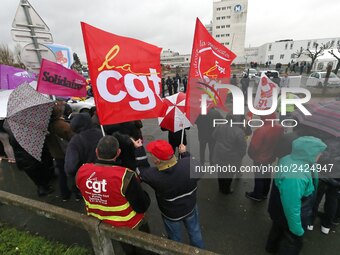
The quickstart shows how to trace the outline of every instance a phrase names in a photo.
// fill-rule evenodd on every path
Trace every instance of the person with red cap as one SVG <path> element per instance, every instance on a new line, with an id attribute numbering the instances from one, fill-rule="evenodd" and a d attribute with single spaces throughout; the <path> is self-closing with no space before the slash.
<path id="1" fill-rule="evenodd" d="M 201 232 L 198 215 L 198 210 L 196 200 L 197 183 L 199 179 L 190 177 L 190 165 L 191 159 L 190 154 L 186 152 L 186 148 L 182 143 L 179 147 L 180 160 L 177 160 L 172 147 L 167 141 L 161 140 L 157 140 L 149 143 L 146 148 L 151 154 L 152 161 L 156 167 L 151 167 L 147 161 L 143 166 L 139 166 L 139 173 L 141 180 L 149 185 L 154 189 L 156 196 L 158 205 L 161 212 L 166 231 L 169 239 L 180 242 L 182 241 L 182 222 L 183 222 L 189 234 L 190 244 L 199 248 L 204 248 L 204 244 Z M 134 141 L 136 149 L 136 155 L 141 156 L 146 156 L 141 140 Z"/>

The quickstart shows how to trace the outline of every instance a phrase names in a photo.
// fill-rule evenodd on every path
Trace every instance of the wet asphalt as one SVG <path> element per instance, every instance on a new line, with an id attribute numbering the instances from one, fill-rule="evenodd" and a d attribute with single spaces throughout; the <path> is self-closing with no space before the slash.
<path id="1" fill-rule="evenodd" d="M 264 249 L 266 240 L 271 224 L 267 210 L 267 201 L 255 202 L 248 199 L 244 196 L 245 191 L 251 191 L 253 187 L 252 175 L 248 174 L 233 182 L 234 193 L 230 195 L 224 195 L 218 192 L 217 179 L 202 179 L 199 184 L 198 193 L 198 204 L 203 237 L 208 250 L 225 255 L 248 254 L 258 255 L 267 254 Z M 0 221 L 48 238 L 59 241 L 68 245 L 77 244 L 91 248 L 90 240 L 85 230 L 42 217 L 28 211 L 5 205 L 0 205 Z M 0 161 L 0 189 L 9 192 L 29 198 L 34 199 L 82 213 L 86 212 L 82 201 L 77 202 L 73 197 L 68 202 L 63 202 L 58 196 L 58 190 L 44 198 L 37 198 L 35 186 L 25 174 L 17 169 L 15 165 L 4 160 Z M 340 226 L 333 228 L 328 236 L 320 233 L 320 224 L 318 219 L 312 232 L 307 232 L 304 239 L 304 246 L 301 254 L 315 255 L 319 254 L 340 255 Z M 148 216 L 151 232 L 156 235 L 165 236 L 165 232 L 153 191 L 145 185 L 146 189 L 152 198 L 152 203 L 148 211 Z M 156 120 L 144 120 L 143 134 L 146 142 L 156 139 L 166 139 L 167 133 L 161 131 Z M 193 127 L 188 131 L 189 144 L 188 148 L 194 155 L 198 153 L 197 129 Z M 247 156 L 242 164 L 252 164 Z M 184 241 L 188 241 L 183 229 Z"/>

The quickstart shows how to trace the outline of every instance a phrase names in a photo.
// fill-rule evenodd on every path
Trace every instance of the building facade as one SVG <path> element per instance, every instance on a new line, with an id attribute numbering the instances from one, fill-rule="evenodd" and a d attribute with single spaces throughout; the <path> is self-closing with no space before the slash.
<path id="1" fill-rule="evenodd" d="M 212 34 L 215 39 L 219 42 L 227 47 L 237 55 L 238 59 L 243 58 L 245 54 L 244 50 L 245 44 L 246 26 L 247 14 L 248 0 L 219 0 L 213 2 L 213 7 Z"/>
<path id="2" fill-rule="evenodd" d="M 190 66 L 191 54 L 181 54 L 181 55 L 177 52 L 172 51 L 169 49 L 167 50 L 163 50 L 161 54 L 161 64 L 170 67 L 168 68 L 184 67 L 188 67 Z"/>
<path id="3" fill-rule="evenodd" d="M 336 48 L 340 43 L 340 37 L 334 37 L 332 38 L 313 39 L 303 40 L 297 40 L 295 41 L 290 39 L 273 42 L 264 44 L 258 47 L 245 48 L 245 56 L 242 63 L 256 62 L 259 64 L 264 64 L 269 61 L 273 64 L 279 63 L 283 64 L 287 64 L 290 62 L 296 62 L 305 61 L 310 62 L 310 58 L 303 55 L 297 59 L 296 53 L 302 50 L 310 49 L 312 52 L 315 51 L 315 47 L 317 44 L 319 48 L 323 44 L 330 43 L 332 48 Z M 328 49 L 324 51 L 327 53 Z M 311 67 L 315 70 L 317 68 Z"/>

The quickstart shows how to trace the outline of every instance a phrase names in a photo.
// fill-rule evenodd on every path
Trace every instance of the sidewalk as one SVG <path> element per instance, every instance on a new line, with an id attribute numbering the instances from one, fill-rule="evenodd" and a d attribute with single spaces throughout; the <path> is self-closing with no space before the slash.
<path id="1" fill-rule="evenodd" d="M 198 190 L 198 203 L 203 235 L 207 249 L 221 254 L 242 255 L 265 255 L 264 247 L 271 223 L 267 211 L 267 202 L 256 203 L 244 197 L 245 191 L 251 190 L 253 186 L 253 179 L 242 179 L 234 182 L 234 193 L 230 195 L 223 195 L 218 192 L 217 180 L 201 179 Z M 69 245 L 76 243 L 84 246 L 91 247 L 91 243 L 85 231 L 46 218 L 12 207 L 0 205 L 0 222 L 7 222 L 13 225 L 45 236 L 50 239 L 54 239 Z M 4 161 L 0 163 L 0 186 L 2 190 L 62 207 L 84 213 L 85 209 L 82 201 L 76 202 L 74 198 L 66 202 L 56 197 L 57 191 L 45 198 L 37 198 L 35 187 L 23 172 L 19 171 L 15 166 Z M 320 233 L 318 220 L 313 231 L 306 234 L 303 251 L 301 254 L 310 255 L 324 254 L 331 255 L 338 255 L 340 250 L 340 225 L 327 236 Z M 161 218 L 153 192 L 150 188 L 145 187 L 152 199 L 152 204 L 148 212 L 148 216 L 152 233 L 164 237 L 165 233 Z M 167 132 L 161 132 L 155 119 L 144 121 L 143 135 L 147 141 L 155 139 L 166 139 Z M 198 154 L 198 139 L 188 141 L 194 149 L 193 154 Z M 243 164 L 251 164 L 250 159 L 246 158 Z M 197 133 L 196 128 L 191 128 L 188 132 Z"/>

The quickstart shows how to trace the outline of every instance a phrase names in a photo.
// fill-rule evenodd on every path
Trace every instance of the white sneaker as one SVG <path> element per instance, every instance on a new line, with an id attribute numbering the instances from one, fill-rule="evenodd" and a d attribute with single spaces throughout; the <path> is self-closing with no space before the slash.
<path id="1" fill-rule="evenodd" d="M 313 231 L 314 227 L 313 225 L 307 225 L 307 230 L 312 231 Z"/>
<path id="2" fill-rule="evenodd" d="M 327 235 L 328 233 L 329 235 L 330 228 L 327 228 L 323 226 L 321 226 L 321 232 Z"/>

